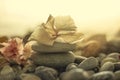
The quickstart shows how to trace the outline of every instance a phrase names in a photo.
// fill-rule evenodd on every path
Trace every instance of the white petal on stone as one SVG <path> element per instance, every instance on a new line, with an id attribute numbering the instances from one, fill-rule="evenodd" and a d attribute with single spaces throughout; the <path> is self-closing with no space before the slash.
<path id="1" fill-rule="evenodd" d="M 76 30 L 76 27 L 73 20 L 70 16 L 59 16 L 55 17 L 55 25 L 57 30 L 66 30 L 67 31 Z"/>
<path id="2" fill-rule="evenodd" d="M 52 40 L 50 36 L 42 26 L 41 24 L 41 26 L 35 29 L 35 31 L 34 31 L 29 39 L 30 40 L 35 40 L 39 42 L 40 43 L 47 45 L 53 45 L 54 41 L 54 40 L 53 38 Z"/>

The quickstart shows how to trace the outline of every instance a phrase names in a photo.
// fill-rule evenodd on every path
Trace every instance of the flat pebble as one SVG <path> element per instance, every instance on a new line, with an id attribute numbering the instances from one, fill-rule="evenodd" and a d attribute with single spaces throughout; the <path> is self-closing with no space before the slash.
<path id="1" fill-rule="evenodd" d="M 37 75 L 43 80 L 56 80 L 58 76 L 58 73 L 55 69 L 47 67 L 41 66 L 40 66 L 36 68 L 35 73 Z"/>
<path id="2" fill-rule="evenodd" d="M 21 80 L 41 80 L 39 77 L 33 74 L 21 74 L 20 76 Z"/>
<path id="3" fill-rule="evenodd" d="M 115 74 L 115 80 L 120 80 L 120 70 L 118 71 L 117 71 L 113 74 Z"/>
<path id="4" fill-rule="evenodd" d="M 97 58 L 100 63 L 105 57 L 106 59 L 106 54 L 104 53 L 99 53 L 98 57 Z"/>
<path id="5" fill-rule="evenodd" d="M 107 57 L 108 58 L 104 58 L 101 62 L 101 67 L 104 63 L 109 62 L 113 62 L 113 63 L 117 62 L 117 60 L 113 58 Z"/>
<path id="6" fill-rule="evenodd" d="M 66 71 L 70 71 L 70 70 L 78 68 L 77 66 L 79 65 L 75 63 L 71 63 L 66 67 Z"/>
<path id="7" fill-rule="evenodd" d="M 9 65 L 5 65 L 7 66 L 4 66 L 0 73 L 0 80 L 14 80 L 16 75 L 13 70 Z"/>
<path id="8" fill-rule="evenodd" d="M 90 57 L 86 59 L 79 64 L 78 67 L 84 69 L 85 70 L 89 70 L 93 69 L 99 65 L 98 62 L 98 60 L 97 59 L 93 57 Z"/>
<path id="9" fill-rule="evenodd" d="M 113 72 L 109 71 L 105 71 L 97 73 L 92 76 L 91 77 L 89 80 L 115 80 L 115 74 L 114 76 Z"/>
<path id="10" fill-rule="evenodd" d="M 86 72 L 90 75 L 88 76 L 91 76 L 96 73 L 92 70 L 90 70 Z"/>
<path id="11" fill-rule="evenodd" d="M 36 65 L 32 64 L 28 64 L 30 65 L 25 65 L 24 69 L 23 67 L 23 72 L 26 73 L 34 73 L 35 71 Z"/>
<path id="12" fill-rule="evenodd" d="M 114 71 L 114 64 L 111 62 L 107 62 L 105 63 L 101 66 L 100 71 Z"/>
<path id="13" fill-rule="evenodd" d="M 61 78 L 59 79 L 62 80 L 88 80 L 89 76 L 87 72 L 82 69 L 73 69 L 67 72 L 65 72 L 63 73 Z"/>
<path id="14" fill-rule="evenodd" d="M 81 56 L 79 56 L 75 55 L 75 63 L 79 63 L 78 64 L 82 62 L 84 60 L 88 58 Z"/>
<path id="15" fill-rule="evenodd" d="M 58 52 L 64 52 L 73 51 L 75 49 L 76 45 L 77 44 L 73 44 L 63 43 L 55 42 L 52 46 L 44 45 L 45 44 L 36 43 L 32 45 L 32 49 L 35 51 L 45 53 L 52 53 L 55 52 L 53 53 Z"/>
<path id="16" fill-rule="evenodd" d="M 56 69 L 56 67 L 60 68 L 61 67 L 65 67 L 69 64 L 74 62 L 75 60 L 74 54 L 72 53 L 70 53 L 66 52 L 68 53 L 63 54 L 65 53 L 49 53 L 51 54 L 47 53 L 36 53 L 31 56 L 31 60 L 32 60 L 34 64 L 41 66 L 55 67 Z"/>
<path id="17" fill-rule="evenodd" d="M 120 61 L 120 53 L 111 53 L 106 57 L 110 57 L 116 59 L 118 61 Z"/>

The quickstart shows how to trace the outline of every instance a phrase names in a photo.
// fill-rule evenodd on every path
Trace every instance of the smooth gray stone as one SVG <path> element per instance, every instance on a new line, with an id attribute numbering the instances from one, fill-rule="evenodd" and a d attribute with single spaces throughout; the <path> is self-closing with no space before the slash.
<path id="1" fill-rule="evenodd" d="M 115 80 L 120 80 L 120 70 L 118 71 L 117 71 L 113 74 L 115 74 Z"/>
<path id="2" fill-rule="evenodd" d="M 100 71 L 114 71 L 115 67 L 114 69 L 114 64 L 111 62 L 107 62 L 105 63 L 104 63 L 100 69 Z"/>
<path id="3" fill-rule="evenodd" d="M 89 71 L 85 71 L 90 75 L 88 76 L 91 76 L 96 73 L 92 70 Z"/>
<path id="4" fill-rule="evenodd" d="M 88 59 L 86 57 L 75 55 L 75 63 L 80 64 L 83 60 Z"/>
<path id="5" fill-rule="evenodd" d="M 112 62 L 113 63 L 117 62 L 117 60 L 113 58 L 109 57 L 104 58 L 101 62 L 101 67 L 104 63 L 108 62 Z"/>
<path id="6" fill-rule="evenodd" d="M 115 80 L 115 74 L 114 76 L 113 72 L 109 71 L 102 71 L 104 72 L 100 72 L 95 74 L 91 76 L 89 80 Z"/>
<path id="7" fill-rule="evenodd" d="M 78 67 L 77 68 L 78 64 L 74 63 L 70 63 L 66 68 L 66 71 L 69 71 L 73 69 L 77 69 Z"/>
<path id="8" fill-rule="evenodd" d="M 58 73 L 55 69 L 48 67 L 42 66 L 40 66 L 36 68 L 35 73 L 35 74 L 41 78 L 43 80 L 56 80 L 58 77 Z"/>
<path id="9" fill-rule="evenodd" d="M 23 69 L 23 72 L 26 73 L 31 73 L 35 72 L 36 65 L 32 64 L 27 64 L 29 65 L 25 65 Z"/>
<path id="10" fill-rule="evenodd" d="M 100 53 L 97 58 L 100 63 L 104 58 L 106 58 L 106 54 L 104 53 Z"/>
<path id="11" fill-rule="evenodd" d="M 73 69 L 67 72 L 62 73 L 60 77 L 60 80 L 88 80 L 89 76 L 87 72 L 82 69 Z"/>
<path id="12" fill-rule="evenodd" d="M 106 57 L 110 57 L 116 59 L 118 61 L 120 61 L 120 53 L 111 53 Z"/>
<path id="13" fill-rule="evenodd" d="M 97 59 L 93 57 L 90 57 L 81 62 L 78 66 L 78 68 L 81 68 L 85 70 L 89 70 L 93 69 L 99 65 L 98 62 L 98 60 Z"/>
<path id="14" fill-rule="evenodd" d="M 13 70 L 9 65 L 5 65 L 7 66 L 4 66 L 0 73 L 0 80 L 14 80 L 16 75 Z"/>
<path id="15" fill-rule="evenodd" d="M 73 53 L 64 53 L 66 54 L 62 53 L 49 53 L 51 54 L 47 53 L 45 54 L 43 53 L 36 53 L 31 56 L 31 60 L 32 60 L 34 64 L 42 66 L 54 67 L 58 68 L 63 67 L 65 67 L 69 64 L 74 62 L 75 58 Z"/>
<path id="16" fill-rule="evenodd" d="M 72 51 L 76 48 L 76 44 L 60 43 L 56 42 L 52 45 L 54 46 L 50 46 L 38 43 L 34 43 L 32 46 L 32 49 L 35 51 L 44 53 L 48 53 L 59 52 L 65 52 Z"/>
<path id="17" fill-rule="evenodd" d="M 41 79 L 37 76 L 33 74 L 26 74 L 24 73 L 20 75 L 21 80 L 43 80 Z"/>

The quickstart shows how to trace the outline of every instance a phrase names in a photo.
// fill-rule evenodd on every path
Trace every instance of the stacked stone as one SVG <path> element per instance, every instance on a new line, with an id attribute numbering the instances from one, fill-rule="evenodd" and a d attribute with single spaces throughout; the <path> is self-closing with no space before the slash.
<path id="1" fill-rule="evenodd" d="M 32 50 L 36 53 L 32 55 L 31 59 L 36 65 L 43 66 L 59 68 L 61 67 L 65 67 L 69 64 L 74 62 L 75 61 L 75 57 L 74 57 L 73 53 L 69 52 L 74 50 L 76 46 L 76 42 L 80 41 L 81 40 L 81 36 L 82 34 L 78 32 L 76 32 L 76 25 L 75 27 L 74 22 L 70 16 L 56 17 L 54 19 L 54 17 L 50 15 L 46 23 L 41 24 L 38 28 L 37 27 L 31 35 L 29 39 L 30 40 L 34 40 L 35 42 L 36 43 L 32 44 Z"/>
<path id="2" fill-rule="evenodd" d="M 37 65 L 42 66 L 54 67 L 55 68 L 61 67 L 65 67 L 69 64 L 74 62 L 75 58 L 72 52 L 71 54 L 69 51 L 73 51 L 71 50 L 75 49 L 75 45 L 66 44 L 60 43 L 54 43 L 54 45 L 52 46 L 48 46 L 37 43 L 36 43 L 32 45 L 32 49 L 35 51 L 35 55 L 34 53 L 31 58 L 33 62 Z"/>

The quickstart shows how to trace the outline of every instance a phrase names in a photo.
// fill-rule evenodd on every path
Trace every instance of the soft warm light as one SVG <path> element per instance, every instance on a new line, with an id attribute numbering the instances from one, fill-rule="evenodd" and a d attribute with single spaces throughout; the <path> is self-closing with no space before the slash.
<path id="1" fill-rule="evenodd" d="M 120 0 L 0 0 L 0 22 L 0 35 L 3 34 L 24 34 L 22 33 L 26 31 L 26 29 L 35 27 L 35 25 L 47 20 L 47 18 L 51 13 L 53 16 L 62 15 L 71 15 L 73 19 L 74 19 L 77 26 L 79 27 L 80 31 L 85 31 L 101 32 L 105 32 L 110 33 L 116 31 L 119 27 L 120 29 Z"/>

